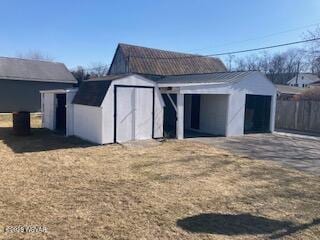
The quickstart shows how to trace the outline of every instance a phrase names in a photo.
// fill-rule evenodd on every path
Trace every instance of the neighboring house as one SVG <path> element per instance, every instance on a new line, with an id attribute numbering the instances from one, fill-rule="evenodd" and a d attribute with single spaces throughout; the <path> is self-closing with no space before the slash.
<path id="1" fill-rule="evenodd" d="M 285 100 L 291 100 L 295 95 L 299 95 L 307 89 L 303 88 L 297 87 L 285 85 L 276 85 L 278 95 L 278 99 Z"/>
<path id="2" fill-rule="evenodd" d="M 320 81 L 320 79 L 316 74 L 308 73 L 300 73 L 287 82 L 287 85 L 303 88 L 309 87 L 312 83 Z"/>
<path id="3" fill-rule="evenodd" d="M 30 60 L 15 58 L 0 57 L 0 113 L 8 113 L 25 111 L 30 112 L 39 112 L 41 108 L 40 105 L 40 90 L 58 89 L 59 88 L 63 89 L 73 87 L 77 82 L 71 73 L 67 69 L 64 64 L 37 60 Z"/>
<path id="4" fill-rule="evenodd" d="M 219 59 L 172 52 L 129 45 L 119 44 L 109 71 L 109 76 L 105 78 L 89 80 L 82 85 L 79 90 L 65 90 L 67 108 L 65 109 L 67 117 L 66 131 L 67 135 L 75 135 L 96 143 L 102 144 L 139 139 L 147 139 L 170 136 L 180 139 L 191 136 L 239 136 L 247 133 L 264 132 L 270 132 L 274 131 L 275 108 L 277 91 L 273 83 L 263 74 L 259 72 L 226 72 L 226 68 Z M 57 98 L 61 91 L 43 91 L 42 95 L 44 110 L 44 127 L 54 130 L 61 120 L 56 117 L 54 109 L 57 108 Z"/>

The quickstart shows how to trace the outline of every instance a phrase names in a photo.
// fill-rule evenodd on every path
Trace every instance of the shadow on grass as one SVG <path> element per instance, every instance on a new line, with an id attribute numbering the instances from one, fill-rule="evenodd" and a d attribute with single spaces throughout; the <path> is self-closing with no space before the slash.
<path id="1" fill-rule="evenodd" d="M 294 233 L 303 230 L 320 223 L 320 219 L 316 219 L 309 223 L 300 225 L 296 225 L 289 221 L 282 221 L 270 219 L 264 217 L 256 216 L 249 214 L 240 214 L 236 215 L 226 214 L 218 214 L 211 213 L 207 214 L 202 214 L 181 219 L 177 221 L 177 226 L 185 230 L 193 233 L 197 233 L 218 234 L 231 236 L 240 235 L 247 235 L 270 234 L 269 239 L 276 239 L 293 234 Z"/>
<path id="2" fill-rule="evenodd" d="M 75 137 L 66 137 L 62 135 L 55 134 L 55 133 L 45 129 L 36 128 L 31 130 L 31 135 L 27 136 L 17 136 L 13 135 L 13 131 L 12 128 L 0 128 L 0 141 L 2 141 L 16 153 L 37 152 L 53 150 L 61 149 L 76 148 L 82 148 L 94 146 L 94 144 L 88 142 Z"/>

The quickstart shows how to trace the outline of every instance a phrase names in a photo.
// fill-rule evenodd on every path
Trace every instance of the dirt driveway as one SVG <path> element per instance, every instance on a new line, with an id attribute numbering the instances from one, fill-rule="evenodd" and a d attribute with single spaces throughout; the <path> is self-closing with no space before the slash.
<path id="1" fill-rule="evenodd" d="M 200 138 L 192 139 L 212 145 L 216 147 L 228 150 L 236 154 L 241 154 L 253 159 L 270 160 L 280 162 L 300 170 L 311 172 L 320 176 L 320 137 L 302 137 L 292 134 L 284 134 L 276 133 L 274 134 L 255 134 L 238 137 L 225 138 L 221 137 L 215 138 Z"/>

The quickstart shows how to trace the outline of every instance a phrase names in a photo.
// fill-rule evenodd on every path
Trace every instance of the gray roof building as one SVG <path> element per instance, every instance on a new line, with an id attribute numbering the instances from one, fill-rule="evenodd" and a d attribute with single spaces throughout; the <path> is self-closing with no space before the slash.
<path id="1" fill-rule="evenodd" d="M 63 63 L 52 62 L 37 60 L 33 60 L 14 58 L 0 57 L 0 79 L 5 79 L 27 81 L 55 82 L 67 83 L 71 83 L 76 84 L 77 82 L 76 80 Z"/>
<path id="2" fill-rule="evenodd" d="M 276 85 L 277 90 L 279 94 L 284 94 L 295 95 L 300 94 L 306 90 L 305 88 L 296 87 L 292 86 L 284 85 Z"/>
<path id="3" fill-rule="evenodd" d="M 73 87 L 78 82 L 68 70 L 64 64 L 52 62 L 36 60 L 31 60 L 15 58 L 0 57 L 0 113 L 7 113 L 24 111 L 31 112 L 36 112 L 40 111 L 40 90 L 64 89 Z"/>

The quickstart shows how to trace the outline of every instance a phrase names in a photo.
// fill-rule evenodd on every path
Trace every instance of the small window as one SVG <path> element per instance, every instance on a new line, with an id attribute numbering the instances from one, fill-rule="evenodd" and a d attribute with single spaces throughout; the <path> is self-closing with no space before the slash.
<path id="1" fill-rule="evenodd" d="M 302 76 L 301 78 L 303 81 L 304 77 L 304 76 Z"/>

